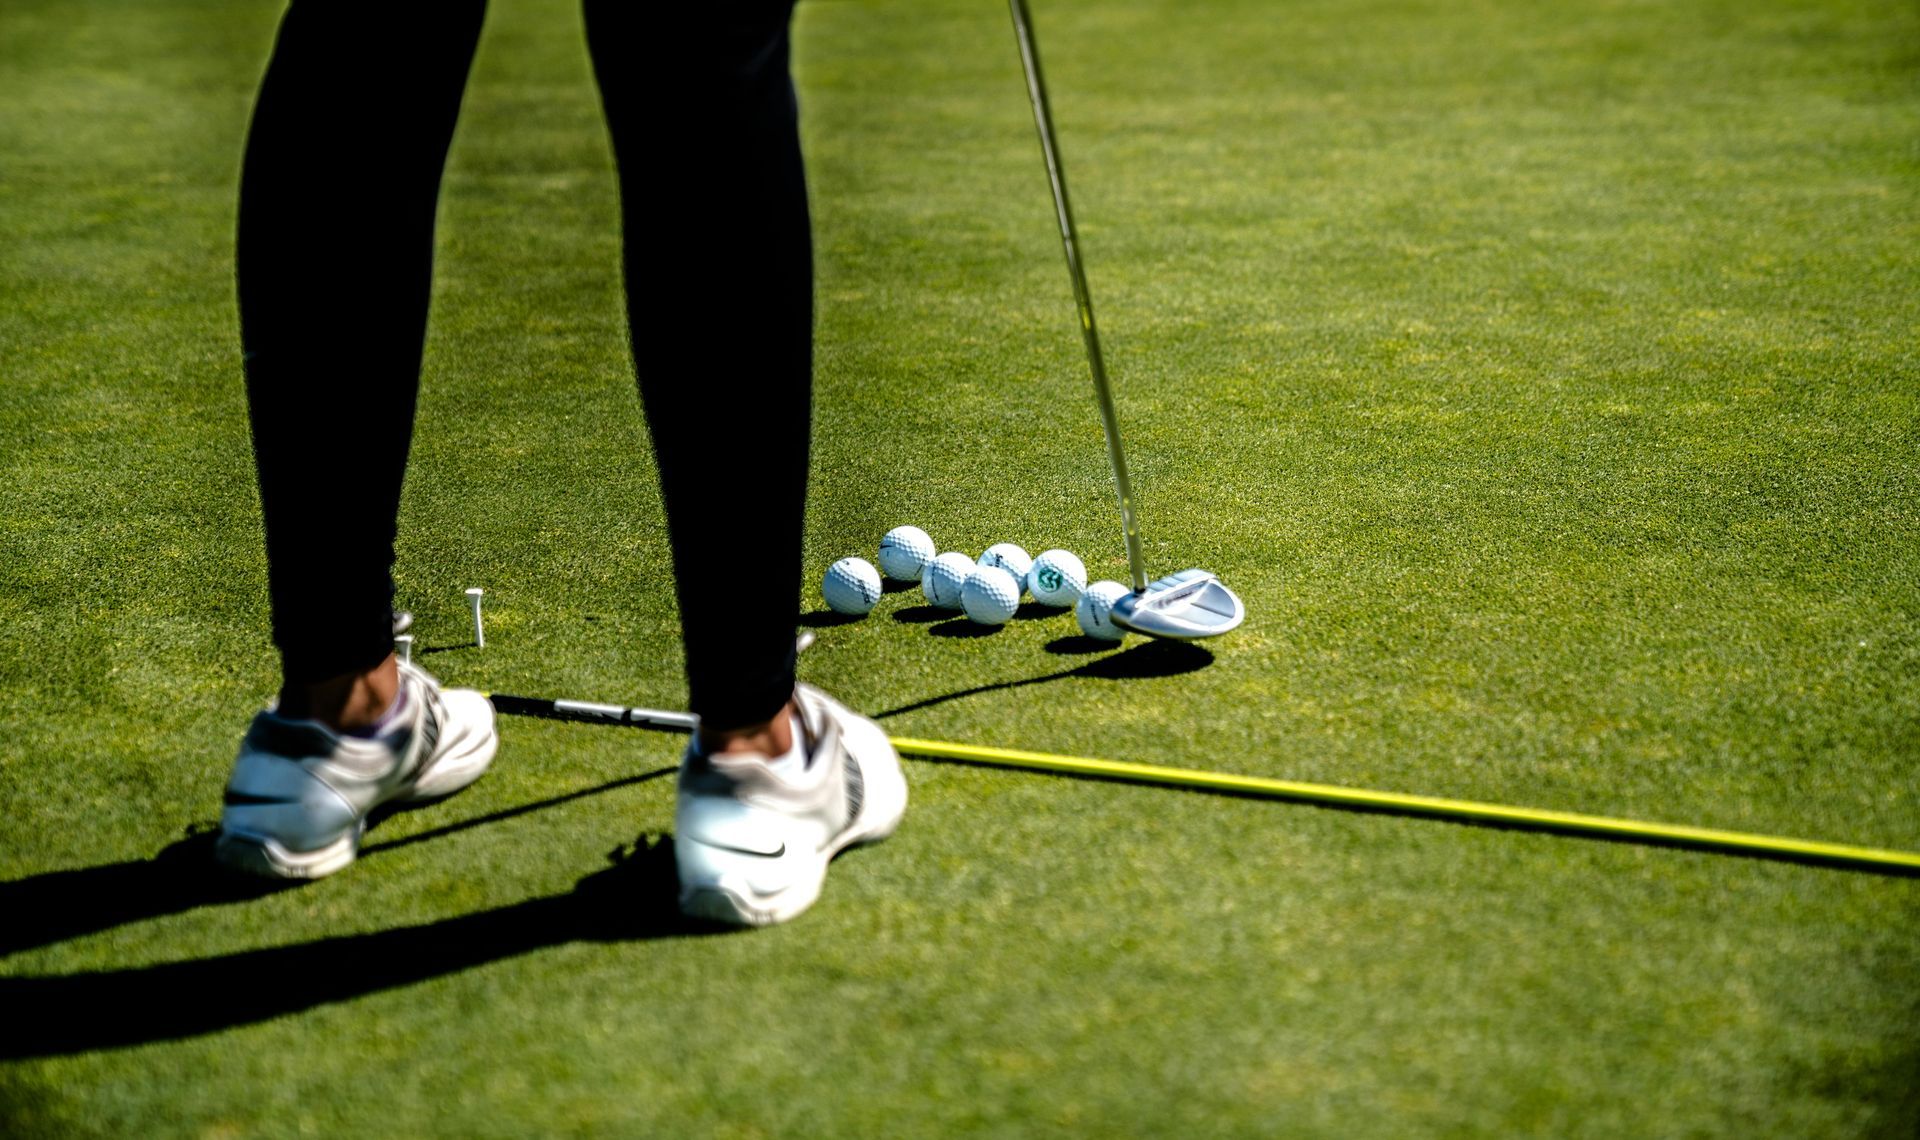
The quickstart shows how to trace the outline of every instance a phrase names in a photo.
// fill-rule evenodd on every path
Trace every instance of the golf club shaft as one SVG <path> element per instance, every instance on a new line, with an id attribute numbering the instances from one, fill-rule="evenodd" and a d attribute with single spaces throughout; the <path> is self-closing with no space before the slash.
<path id="1" fill-rule="evenodd" d="M 1132 493 L 1115 409 L 1101 350 L 1088 286 L 1082 264 L 1063 169 L 1057 147 L 1039 57 L 1026 0 L 1009 0 L 1028 90 L 1056 208 L 1056 217 L 1074 290 L 1081 329 L 1100 412 L 1120 509 L 1133 590 L 1143 594 L 1148 584 Z"/>
<path id="2" fill-rule="evenodd" d="M 1183 788 L 1554 833 L 1660 845 L 1920 877 L 1920 853 L 1538 809 L 1136 763 L 898 737 L 889 738 L 901 754 L 1009 769 L 1047 772 L 1143 784 Z M 497 710 L 508 714 L 667 731 L 691 731 L 699 723 L 693 714 L 574 701 L 488 694 Z"/>
<path id="3" fill-rule="evenodd" d="M 698 727 L 698 718 L 692 713 L 635 707 L 629 707 L 574 700 L 524 697 L 505 694 L 486 694 L 496 711 L 505 714 L 586 723 L 691 732 Z"/>

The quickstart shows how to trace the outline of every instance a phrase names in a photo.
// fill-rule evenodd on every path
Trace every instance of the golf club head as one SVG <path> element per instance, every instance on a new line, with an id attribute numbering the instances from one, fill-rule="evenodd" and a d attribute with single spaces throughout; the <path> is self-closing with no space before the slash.
<path id="1" fill-rule="evenodd" d="M 1241 600 L 1212 573 L 1194 567 L 1154 581 L 1143 592 L 1124 595 L 1114 603 L 1110 616 L 1113 623 L 1127 630 L 1152 637 L 1182 640 L 1195 640 L 1217 636 L 1233 630 L 1243 622 L 1246 610 Z"/>

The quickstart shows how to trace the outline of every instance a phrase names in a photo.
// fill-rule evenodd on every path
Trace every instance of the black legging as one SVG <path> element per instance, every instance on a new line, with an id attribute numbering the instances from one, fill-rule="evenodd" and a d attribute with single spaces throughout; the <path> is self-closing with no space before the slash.
<path id="1" fill-rule="evenodd" d="M 587 35 L 620 176 L 630 335 L 674 553 L 692 709 L 712 728 L 732 728 L 768 719 L 791 695 L 810 424 L 811 245 L 788 47 L 792 1 L 655 5 L 625 0 L 585 0 Z M 255 106 L 239 197 L 238 280 L 248 394 L 267 540 L 274 633 L 286 679 L 298 684 L 371 667 L 391 652 L 391 566 L 428 309 L 434 220 L 442 171 L 484 14 L 484 0 L 399 5 L 368 0 L 292 0 Z M 723 556 L 746 543 L 753 559 Z"/>

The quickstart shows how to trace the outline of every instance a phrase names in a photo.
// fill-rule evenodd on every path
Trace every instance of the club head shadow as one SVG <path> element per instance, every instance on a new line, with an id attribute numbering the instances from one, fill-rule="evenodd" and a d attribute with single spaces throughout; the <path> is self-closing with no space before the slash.
<path id="1" fill-rule="evenodd" d="M 1245 604 L 1211 572 L 1194 567 L 1156 580 L 1143 591 L 1122 596 L 1112 606 L 1111 621 L 1122 628 L 1151 637 L 1179 640 L 1196 640 L 1218 636 L 1237 628 L 1245 620 Z"/>

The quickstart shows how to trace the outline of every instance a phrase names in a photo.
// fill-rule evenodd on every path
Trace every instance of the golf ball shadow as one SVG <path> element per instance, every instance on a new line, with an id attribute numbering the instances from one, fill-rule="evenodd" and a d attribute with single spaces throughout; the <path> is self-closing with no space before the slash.
<path id="1" fill-rule="evenodd" d="M 963 617 L 934 626 L 928 632 L 934 636 L 949 638 L 977 638 L 990 636 L 1000 631 L 1001 626 L 984 625 Z"/>
<path id="2" fill-rule="evenodd" d="M 915 624 L 926 624 L 945 620 L 954 617 L 957 611 L 928 605 L 919 605 L 901 609 L 892 614 L 893 620 L 904 623 Z"/>
<path id="3" fill-rule="evenodd" d="M 1012 620 L 1020 621 L 1046 619 L 1071 612 L 1071 607 L 1052 606 L 1036 601 L 1029 600 L 1022 603 L 1015 611 Z"/>

